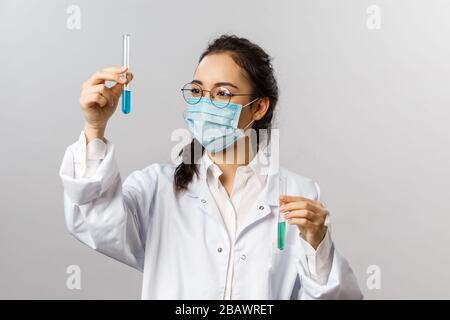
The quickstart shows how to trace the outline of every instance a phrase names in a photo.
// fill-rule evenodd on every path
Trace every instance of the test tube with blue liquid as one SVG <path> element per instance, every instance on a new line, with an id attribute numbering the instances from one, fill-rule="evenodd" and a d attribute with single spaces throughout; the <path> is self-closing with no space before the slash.
<path id="1" fill-rule="evenodd" d="M 122 111 L 125 115 L 126 114 L 130 113 L 131 109 L 131 91 L 130 84 L 128 83 L 123 87 L 122 94 Z M 129 71 L 130 63 L 129 65 L 130 59 L 130 34 L 124 34 L 123 37 L 123 66 L 128 67 L 127 73 Z M 126 74 L 123 76 L 127 76 Z"/>
<path id="2" fill-rule="evenodd" d="M 282 251 L 285 247 L 285 242 L 286 224 L 286 220 L 284 216 L 284 212 L 279 211 L 278 218 L 278 230 L 277 241 L 278 249 Z M 283 176 L 279 176 L 279 197 L 283 195 L 286 195 L 287 191 L 287 177 Z M 279 206 L 283 205 L 283 203 L 279 200 L 280 201 Z"/>

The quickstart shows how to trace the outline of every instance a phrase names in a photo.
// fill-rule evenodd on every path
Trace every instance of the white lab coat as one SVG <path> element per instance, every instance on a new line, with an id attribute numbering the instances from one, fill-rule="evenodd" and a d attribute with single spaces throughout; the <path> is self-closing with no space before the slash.
<path id="1" fill-rule="evenodd" d="M 362 295 L 354 275 L 346 260 L 338 253 L 331 241 L 332 249 L 328 251 L 329 256 L 320 259 L 330 259 L 331 269 L 327 278 L 320 283 L 310 273 L 311 258 L 302 246 L 296 225 L 287 225 L 285 250 L 280 251 L 277 247 L 277 221 L 278 193 L 275 184 L 277 174 L 268 175 L 267 185 L 254 210 L 236 238 L 234 252 L 230 253 L 230 244 L 226 229 L 206 183 L 204 167 L 200 165 L 200 175 L 195 176 L 187 191 L 176 196 L 173 187 L 175 165 L 153 164 L 142 170 L 135 171 L 122 183 L 114 154 L 114 145 L 108 140 L 106 155 L 93 176 L 86 178 L 74 178 L 74 150 L 76 143 L 67 148 L 60 170 L 60 175 L 64 188 L 64 207 L 67 228 L 75 237 L 90 247 L 143 272 L 142 299 L 223 299 L 229 255 L 235 256 L 234 263 L 232 299 L 361 299 Z M 280 172 L 286 176 L 288 181 L 288 194 L 299 195 L 313 199 L 320 199 L 320 190 L 314 181 L 280 167 Z"/>

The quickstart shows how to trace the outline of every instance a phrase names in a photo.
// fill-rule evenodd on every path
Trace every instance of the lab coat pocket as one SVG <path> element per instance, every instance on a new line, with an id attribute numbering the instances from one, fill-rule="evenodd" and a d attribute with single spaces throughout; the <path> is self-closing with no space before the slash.
<path id="1" fill-rule="evenodd" d="M 289 299 L 298 276 L 297 265 L 299 258 L 298 248 L 291 244 L 287 244 L 283 250 L 278 249 L 276 242 L 272 242 L 270 251 L 271 253 L 269 269 L 269 299 Z"/>

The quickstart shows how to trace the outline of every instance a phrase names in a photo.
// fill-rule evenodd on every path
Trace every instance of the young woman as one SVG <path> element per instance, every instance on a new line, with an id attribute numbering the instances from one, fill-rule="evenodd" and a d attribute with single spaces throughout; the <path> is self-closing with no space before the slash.
<path id="1" fill-rule="evenodd" d="M 132 74 L 126 68 L 114 67 L 101 70 L 84 83 L 80 99 L 85 125 L 78 141 L 67 148 L 60 171 L 64 187 L 65 218 L 68 229 L 75 237 L 92 248 L 143 272 L 142 299 L 358 299 L 362 296 L 353 273 L 347 262 L 335 249 L 328 226 L 328 211 L 320 201 L 320 191 L 317 183 L 278 166 L 269 147 L 271 123 L 278 99 L 278 89 L 270 58 L 260 47 L 246 39 L 227 34 L 211 42 L 200 58 L 193 79 L 181 90 L 187 105 L 184 114 L 188 129 L 194 138 L 182 151 L 180 164 L 153 164 L 142 170 L 134 171 L 123 183 L 116 164 L 113 143 L 104 137 L 107 122 L 114 112 L 124 84 L 132 80 Z M 278 209 L 286 215 L 287 223 L 284 249 L 277 247 Z M 277 185 L 280 174 L 287 178 L 287 193 L 280 198 Z M 112 88 L 104 86 L 107 79 L 117 82 Z M 257 135 L 248 135 L 251 127 Z"/>

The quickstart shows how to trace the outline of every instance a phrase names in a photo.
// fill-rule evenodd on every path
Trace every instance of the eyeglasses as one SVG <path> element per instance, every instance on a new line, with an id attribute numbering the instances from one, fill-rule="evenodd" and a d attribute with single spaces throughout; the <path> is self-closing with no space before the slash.
<path id="1" fill-rule="evenodd" d="M 235 94 L 230 92 L 230 90 L 225 87 L 219 86 L 215 87 L 210 90 L 205 90 L 199 85 L 195 83 L 188 83 L 181 89 L 183 97 L 188 104 L 193 105 L 197 104 L 204 96 L 204 92 L 209 92 L 209 99 L 213 105 L 219 108 L 225 108 L 230 102 L 232 97 L 237 96 L 252 96 L 255 94 Z"/>

